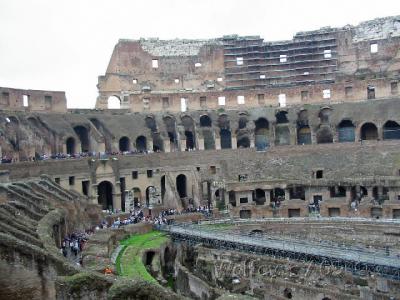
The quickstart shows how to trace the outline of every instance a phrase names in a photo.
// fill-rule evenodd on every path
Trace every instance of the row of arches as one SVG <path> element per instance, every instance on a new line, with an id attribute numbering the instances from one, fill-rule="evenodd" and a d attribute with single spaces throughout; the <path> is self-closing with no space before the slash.
<path id="1" fill-rule="evenodd" d="M 141 189 L 139 187 L 135 187 L 131 190 L 131 194 L 133 199 L 133 205 L 136 207 L 146 205 L 144 206 L 149 207 L 152 202 L 152 197 L 156 196 L 156 197 L 160 196 L 157 204 L 160 204 L 164 199 L 166 188 L 166 178 L 164 174 L 161 178 L 161 194 L 159 194 L 157 188 L 154 186 L 148 186 L 145 191 L 145 197 L 143 198 Z M 99 183 L 97 187 L 98 202 L 102 207 L 103 210 L 114 210 L 114 195 L 115 193 L 113 184 L 109 180 L 104 180 Z M 180 198 L 184 198 L 188 197 L 187 184 L 187 177 L 183 174 L 179 174 L 175 179 L 175 183 L 176 191 Z M 123 205 L 120 206 L 124 209 Z M 122 197 L 121 199 L 121 205 L 122 203 Z M 142 201 L 145 200 L 145 203 Z"/>
<path id="2" fill-rule="evenodd" d="M 77 140 L 73 137 L 66 138 L 66 150 L 68 154 L 73 154 L 77 152 L 87 152 L 91 151 L 89 130 L 83 126 L 75 126 L 74 130 L 79 140 L 81 149 L 77 149 Z M 259 118 L 254 123 L 254 147 L 258 150 L 264 150 L 270 146 L 270 124 L 266 118 Z M 214 132 L 212 128 L 212 123 L 209 116 L 205 115 L 200 117 L 201 132 L 204 142 L 204 150 L 216 149 Z M 291 133 L 287 122 L 286 113 L 279 117 L 279 122 L 275 127 L 275 145 L 287 145 L 291 143 Z M 221 149 L 228 149 L 232 148 L 232 133 L 229 120 L 226 115 L 221 115 L 218 121 L 220 141 Z M 337 138 L 338 142 L 354 142 L 356 138 L 356 127 L 351 120 L 346 119 L 341 121 L 337 127 Z M 118 147 L 120 152 L 131 151 L 134 147 L 136 151 L 142 152 L 148 150 L 147 139 L 144 135 L 137 137 L 133 145 L 129 137 L 124 136 L 119 139 Z M 247 127 L 248 122 L 246 116 L 241 116 L 238 123 L 240 125 L 236 131 L 236 147 L 241 148 L 246 148 L 251 147 L 250 133 Z M 185 149 L 193 149 L 198 148 L 196 140 L 196 133 L 193 120 L 189 116 L 182 118 L 183 122 L 186 145 Z M 312 132 L 307 120 L 301 119 L 297 124 L 297 144 L 312 144 Z M 319 126 L 315 134 L 317 144 L 333 143 L 334 136 L 331 125 L 324 123 Z M 360 127 L 358 136 L 362 140 L 375 140 L 379 139 L 378 127 L 372 122 L 366 122 Z M 145 119 L 147 125 L 152 131 L 153 147 L 152 151 L 164 151 L 164 142 L 153 119 L 149 117 Z M 400 139 L 400 126 L 396 121 L 389 120 L 383 125 L 382 138 L 384 140 Z M 178 150 L 176 127 L 175 120 L 169 116 L 164 119 L 172 152 Z"/>

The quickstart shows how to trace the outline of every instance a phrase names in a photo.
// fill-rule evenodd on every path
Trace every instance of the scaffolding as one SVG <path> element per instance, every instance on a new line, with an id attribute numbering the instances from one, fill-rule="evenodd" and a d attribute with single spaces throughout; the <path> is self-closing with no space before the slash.
<path id="1" fill-rule="evenodd" d="M 400 280 L 400 260 L 398 256 L 390 255 L 389 251 L 369 251 L 363 248 L 316 243 L 293 238 L 284 238 L 272 236 L 243 234 L 237 233 L 231 231 L 227 232 L 223 230 L 206 228 L 200 225 L 185 224 L 169 225 L 162 226 L 161 230 L 168 232 L 174 241 L 181 242 L 185 242 L 193 245 L 202 244 L 213 248 L 246 252 L 251 254 L 266 255 L 276 258 L 283 258 L 321 265 L 339 268 L 357 275 L 363 276 L 373 273 L 378 274 L 383 277 Z"/>

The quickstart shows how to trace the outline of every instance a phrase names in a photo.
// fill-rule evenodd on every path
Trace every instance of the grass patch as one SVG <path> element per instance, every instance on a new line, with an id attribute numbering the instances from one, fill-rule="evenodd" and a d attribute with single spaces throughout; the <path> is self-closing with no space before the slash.
<path id="1" fill-rule="evenodd" d="M 134 235 L 120 242 L 124 247 L 118 256 L 116 262 L 117 267 L 117 271 L 120 276 L 135 278 L 140 278 L 145 280 L 149 282 L 158 283 L 148 272 L 145 266 L 142 261 L 142 257 L 144 250 L 158 248 L 169 239 L 163 233 L 156 231 L 152 231 L 146 234 Z"/>

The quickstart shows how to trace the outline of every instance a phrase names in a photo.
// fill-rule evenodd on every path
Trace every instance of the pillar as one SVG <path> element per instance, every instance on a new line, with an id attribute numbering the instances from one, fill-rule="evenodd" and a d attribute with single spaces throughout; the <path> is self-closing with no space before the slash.
<path id="1" fill-rule="evenodd" d="M 347 186 L 349 187 L 346 187 L 346 202 L 349 203 L 350 203 L 352 199 L 351 198 L 351 186 Z"/>
<path id="2" fill-rule="evenodd" d="M 198 145 L 197 143 L 198 147 L 198 150 L 204 150 L 204 139 L 202 138 L 198 138 Z"/>
<path id="3" fill-rule="evenodd" d="M 290 192 L 289 188 L 285 188 L 284 190 L 285 194 L 285 201 L 290 200 Z"/>
<path id="4" fill-rule="evenodd" d="M 180 144 L 181 148 L 180 146 L 181 151 L 185 151 L 186 147 L 186 139 L 181 139 Z"/>
<path id="5" fill-rule="evenodd" d="M 164 152 L 171 152 L 171 146 L 169 138 L 168 139 L 164 139 L 163 141 L 164 147 Z"/>
<path id="6" fill-rule="evenodd" d="M 220 137 L 216 137 L 215 140 L 215 144 L 216 150 L 220 150 L 221 148 L 221 141 Z"/>
<path id="7" fill-rule="evenodd" d="M 271 199 L 270 195 L 270 191 L 272 190 L 266 189 L 264 190 L 265 196 L 265 198 L 266 200 L 264 204 L 265 206 L 269 206 L 270 204 Z"/>
<path id="8" fill-rule="evenodd" d="M 236 149 L 237 147 L 237 137 L 235 136 L 233 136 L 231 137 L 232 149 Z"/>
<path id="9" fill-rule="evenodd" d="M 152 152 L 153 148 L 153 143 L 152 139 L 147 139 L 147 150 L 150 151 L 151 150 Z"/>
<path id="10" fill-rule="evenodd" d="M 121 198 L 120 185 L 120 181 L 116 182 L 113 192 L 113 210 L 116 211 L 116 210 L 120 211 L 122 210 L 121 203 Z"/>
<path id="11" fill-rule="evenodd" d="M 91 187 L 91 192 L 89 192 L 89 199 L 90 203 L 94 204 L 98 204 L 98 184 L 92 184 Z"/>
<path id="12" fill-rule="evenodd" d="M 250 135 L 250 148 L 255 148 L 255 136 L 254 135 Z"/>

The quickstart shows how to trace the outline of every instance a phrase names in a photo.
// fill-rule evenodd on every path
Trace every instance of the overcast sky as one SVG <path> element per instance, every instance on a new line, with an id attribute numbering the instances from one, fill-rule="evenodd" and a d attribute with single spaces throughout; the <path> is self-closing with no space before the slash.
<path id="1" fill-rule="evenodd" d="M 163 39 L 184 38 L 216 38 L 227 34 L 258 35 L 269 41 L 275 40 L 290 39 L 297 31 L 312 30 L 325 26 L 339 27 L 349 24 L 355 25 L 361 21 L 392 15 L 400 15 L 400 0 L 358 1 L 328 0 L 308 1 L 226 0 L 222 1 L 214 0 L 147 0 L 143 1 L 127 0 L 70 0 L 66 1 L 50 0 L 0 0 L 0 86 L 28 89 L 63 90 L 67 93 L 68 107 L 93 108 L 97 97 L 97 76 L 104 74 L 114 46 L 120 38 L 137 39 L 141 37 L 158 37 Z"/>

